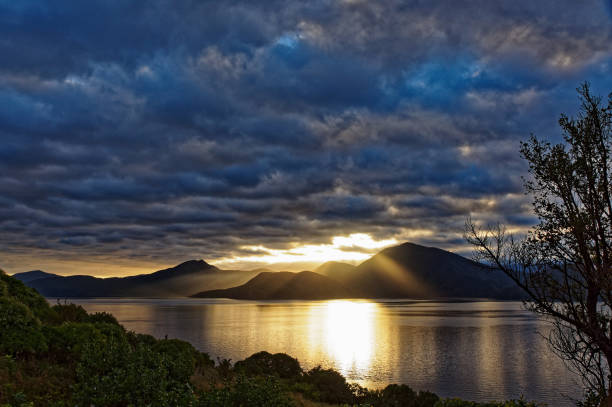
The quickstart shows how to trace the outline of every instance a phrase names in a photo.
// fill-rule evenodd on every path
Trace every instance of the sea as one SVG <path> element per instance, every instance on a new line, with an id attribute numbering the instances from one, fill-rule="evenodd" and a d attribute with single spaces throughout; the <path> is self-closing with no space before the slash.
<path id="1" fill-rule="evenodd" d="M 557 407 L 573 406 L 582 394 L 580 380 L 549 347 L 547 340 L 551 328 L 548 322 L 525 310 L 520 302 L 483 301 L 341 300 L 317 301 L 244 301 L 224 299 L 172 299 L 100 298 L 96 299 L 72 299 L 67 301 L 82 305 L 89 312 L 110 312 L 129 330 L 152 335 L 158 338 L 176 338 L 188 341 L 214 359 L 229 359 L 234 363 L 262 350 L 272 353 L 282 352 L 297 358 L 304 370 L 319 366 L 336 369 L 350 381 L 369 388 L 382 388 L 391 383 L 406 384 L 416 390 L 429 390 L 443 397 L 455 397 L 476 401 L 487 401 L 523 398 Z"/>

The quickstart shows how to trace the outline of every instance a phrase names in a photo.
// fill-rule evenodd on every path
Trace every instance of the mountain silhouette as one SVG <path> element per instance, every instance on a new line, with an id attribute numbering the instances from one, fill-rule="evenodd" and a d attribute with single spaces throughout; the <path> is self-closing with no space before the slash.
<path id="1" fill-rule="evenodd" d="M 196 291 L 217 288 L 225 288 L 242 284 L 257 275 L 258 271 L 221 270 L 201 260 L 190 260 L 173 267 L 157 271 L 153 273 L 126 277 L 100 278 L 85 275 L 63 276 L 36 271 L 15 274 L 14 277 L 34 288 L 44 296 L 61 298 L 68 297 L 185 297 Z"/>
<path id="2" fill-rule="evenodd" d="M 261 273 L 245 284 L 229 289 L 201 292 L 193 296 L 200 297 L 217 297 L 258 300 L 275 299 L 378 298 L 411 298 L 415 299 L 460 298 L 521 299 L 522 294 L 509 278 L 501 272 L 445 250 L 408 243 L 385 249 L 356 267 L 349 264 L 337 262 L 327 262 L 308 274 L 300 273 Z M 300 275 L 309 277 L 300 279 Z"/>
<path id="3" fill-rule="evenodd" d="M 211 290 L 198 293 L 192 297 L 205 298 L 226 298 L 252 300 L 295 299 L 304 299 L 317 300 L 354 297 L 353 293 L 336 281 L 328 277 L 309 271 L 303 271 L 298 273 L 286 272 L 262 272 L 241 286 L 225 289 Z"/>
<path id="4" fill-rule="evenodd" d="M 341 282 L 346 281 L 351 273 L 355 271 L 356 267 L 350 264 L 334 261 L 330 261 L 321 265 L 313 271 L 317 273 L 331 278 Z"/>
<path id="5" fill-rule="evenodd" d="M 43 296 L 60 298 L 71 297 L 184 297 L 188 296 L 251 299 L 319 299 L 342 298 L 411 298 L 415 299 L 462 298 L 523 299 L 522 293 L 507 276 L 501 272 L 445 250 L 408 243 L 385 249 L 357 266 L 339 262 L 327 262 L 312 271 L 298 273 L 286 272 L 273 272 L 262 268 L 247 271 L 233 270 L 222 270 L 201 260 L 191 260 L 169 268 L 152 273 L 120 278 L 98 278 L 90 276 L 61 276 L 43 272 L 39 270 L 15 274 L 16 278 L 39 291 Z"/>
<path id="6" fill-rule="evenodd" d="M 453 253 L 437 248 L 423 246 L 412 243 L 406 243 L 385 249 L 359 265 L 351 273 L 338 273 L 337 279 L 360 297 L 373 298 L 434 298 L 455 297 L 478 298 L 513 299 L 520 298 L 522 294 L 510 279 L 503 273 Z"/>
<path id="7" fill-rule="evenodd" d="M 49 273 L 39 270 L 32 270 L 34 271 L 30 271 L 16 274 L 14 277 L 18 278 L 21 281 L 25 283 L 29 283 L 36 280 L 44 278 L 55 277 L 59 277 L 59 276 L 55 274 Z"/>

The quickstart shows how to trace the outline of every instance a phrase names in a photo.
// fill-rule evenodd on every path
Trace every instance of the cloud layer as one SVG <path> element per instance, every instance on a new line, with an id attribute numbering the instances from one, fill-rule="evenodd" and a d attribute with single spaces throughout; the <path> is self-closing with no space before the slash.
<path id="1" fill-rule="evenodd" d="M 371 2 L 358 0 L 268 1 L 76 1 L 0 1 L 0 263 L 11 272 L 37 267 L 67 273 L 119 274 L 200 257 L 212 262 L 251 256 L 249 246 L 283 250 L 298 242 L 307 245 L 331 244 L 332 237 L 366 232 L 374 239 L 408 240 L 463 251 L 462 221 L 470 214 L 483 220 L 498 219 L 520 229 L 533 223 L 528 199 L 522 195 L 521 178 L 526 169 L 518 154 L 518 142 L 532 133 L 555 140 L 559 113 L 576 113 L 576 85 L 588 79 L 600 95 L 612 91 L 612 17 L 609 1 L 401 1 Z"/>

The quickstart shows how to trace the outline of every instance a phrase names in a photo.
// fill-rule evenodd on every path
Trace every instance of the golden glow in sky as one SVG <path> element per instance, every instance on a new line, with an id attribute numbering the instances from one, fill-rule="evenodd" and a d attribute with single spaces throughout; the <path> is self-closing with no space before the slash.
<path id="1" fill-rule="evenodd" d="M 216 264 L 249 263 L 276 264 L 281 263 L 323 263 L 329 261 L 346 261 L 353 262 L 366 260 L 374 253 L 385 247 L 399 243 L 395 238 L 380 240 L 374 240 L 371 235 L 362 233 L 354 233 L 346 236 L 336 236 L 332 238 L 330 244 L 293 244 L 289 249 L 273 249 L 262 246 L 243 246 L 242 249 L 257 252 L 257 254 L 233 257 L 216 262 Z"/>

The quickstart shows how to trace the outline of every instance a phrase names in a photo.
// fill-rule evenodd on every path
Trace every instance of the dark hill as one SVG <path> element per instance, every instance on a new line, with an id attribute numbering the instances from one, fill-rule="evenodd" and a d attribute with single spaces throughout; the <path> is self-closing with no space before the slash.
<path id="1" fill-rule="evenodd" d="M 263 272 L 241 286 L 227 289 L 206 291 L 193 295 L 193 297 L 206 298 L 224 298 L 258 300 L 285 299 L 307 299 L 316 300 L 353 297 L 349 290 L 333 279 L 307 270 L 299 273 L 283 272 Z"/>
<path id="2" fill-rule="evenodd" d="M 356 267 L 350 264 L 339 262 L 334 261 L 330 261 L 321 265 L 314 270 L 317 274 L 321 274 L 334 279 L 338 281 L 346 281 L 350 277 L 349 275 L 356 270 Z"/>
<path id="3" fill-rule="evenodd" d="M 447 251 L 435 248 L 406 243 L 386 249 L 356 267 L 344 263 L 328 262 L 316 269 L 316 273 L 263 272 L 259 269 L 249 271 L 221 270 L 201 260 L 191 260 L 174 267 L 147 274 L 121 278 L 98 278 L 90 276 L 60 276 L 39 271 L 15 274 L 14 276 L 48 297 L 62 298 L 69 297 L 182 297 L 191 295 L 195 292 L 208 296 L 253 299 L 316 299 L 357 297 L 364 298 L 445 298 L 452 297 L 506 299 L 522 299 L 522 294 L 504 274 Z"/>
<path id="4" fill-rule="evenodd" d="M 374 298 L 431 298 L 454 297 L 510 299 L 520 298 L 521 294 L 508 277 L 498 270 L 494 270 L 458 255 L 438 248 L 426 247 L 410 243 L 405 243 L 398 246 L 387 248 L 361 264 L 352 273 L 346 273 L 340 281 L 355 292 L 361 297 Z"/>
<path id="5" fill-rule="evenodd" d="M 67 276 L 62 276 L 41 272 L 30 272 L 14 274 L 14 277 L 34 288 L 44 296 L 60 298 L 71 297 L 182 297 L 190 295 L 195 291 L 201 290 L 232 287 L 244 283 L 257 274 L 256 272 L 240 271 L 227 271 L 221 270 L 201 260 L 191 260 L 178 265 L 152 273 L 120 278 L 99 278 L 85 275 Z M 40 275 L 42 278 L 33 278 Z"/>
<path id="6" fill-rule="evenodd" d="M 322 265 L 313 272 L 295 274 L 287 272 L 277 273 L 261 273 L 242 286 L 221 290 L 207 291 L 194 295 L 200 297 L 218 297 L 261 300 L 268 299 L 317 299 L 340 298 L 411 298 L 415 299 L 460 298 L 520 299 L 522 294 L 509 278 L 502 273 L 450 252 L 440 249 L 407 243 L 386 249 L 356 267 L 344 263 L 329 262 Z"/>
<path id="7" fill-rule="evenodd" d="M 33 270 L 35 271 L 30 271 L 16 274 L 13 276 L 24 283 L 29 283 L 35 280 L 52 277 L 60 277 L 55 274 L 49 273 L 39 270 Z"/>

